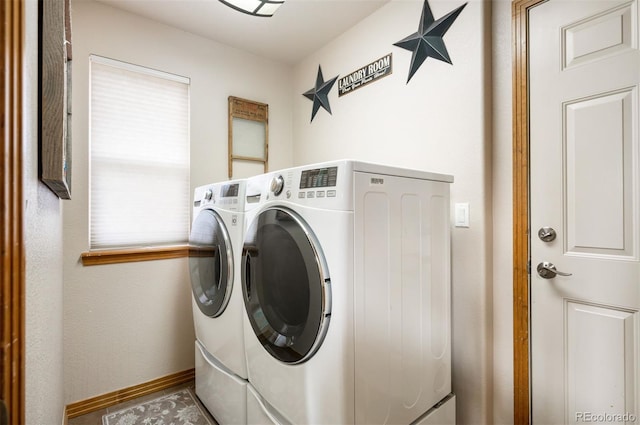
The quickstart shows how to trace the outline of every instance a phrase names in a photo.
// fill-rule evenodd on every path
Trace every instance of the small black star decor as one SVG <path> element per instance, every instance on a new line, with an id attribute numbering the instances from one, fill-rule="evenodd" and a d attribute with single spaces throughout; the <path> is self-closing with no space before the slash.
<path id="1" fill-rule="evenodd" d="M 432 57 L 450 64 L 452 63 L 443 40 L 444 35 L 467 4 L 466 3 L 439 19 L 435 20 L 427 0 L 425 0 L 423 7 L 421 19 L 417 32 L 393 44 L 407 50 L 412 51 L 412 56 L 407 83 L 408 83 L 417 70 L 428 57 Z"/>
<path id="2" fill-rule="evenodd" d="M 315 87 L 309 90 L 302 95 L 313 101 L 313 106 L 311 118 L 311 122 L 312 122 L 316 114 L 321 106 L 331 114 L 331 110 L 329 104 L 328 95 L 338 77 L 337 76 L 325 82 L 323 76 L 320 65 L 319 64 Z"/>

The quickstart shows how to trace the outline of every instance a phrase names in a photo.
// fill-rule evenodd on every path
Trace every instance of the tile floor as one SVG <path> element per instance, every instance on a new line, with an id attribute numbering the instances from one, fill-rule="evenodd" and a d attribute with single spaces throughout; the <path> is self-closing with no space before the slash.
<path id="1" fill-rule="evenodd" d="M 167 389 L 156 392 L 106 408 L 73 418 L 68 420 L 68 425 L 102 425 L 102 417 L 104 414 L 120 410 L 147 400 L 152 400 L 166 394 L 169 394 L 185 387 L 191 388 L 195 395 L 195 381 L 191 381 Z M 205 414 L 207 414 L 211 422 L 215 425 L 218 423 L 208 414 L 206 409 L 199 400 L 196 400 Z"/>

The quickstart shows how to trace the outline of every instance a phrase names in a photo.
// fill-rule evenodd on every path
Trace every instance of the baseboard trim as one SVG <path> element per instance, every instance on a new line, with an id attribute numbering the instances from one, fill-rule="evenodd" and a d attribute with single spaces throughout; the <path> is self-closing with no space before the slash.
<path id="1" fill-rule="evenodd" d="M 195 379 L 195 369 L 191 369 L 169 375 L 144 383 L 98 396 L 88 399 L 72 403 L 66 406 L 66 417 L 69 419 L 112 406 L 119 403 L 123 402 L 177 385 L 188 382 Z"/>

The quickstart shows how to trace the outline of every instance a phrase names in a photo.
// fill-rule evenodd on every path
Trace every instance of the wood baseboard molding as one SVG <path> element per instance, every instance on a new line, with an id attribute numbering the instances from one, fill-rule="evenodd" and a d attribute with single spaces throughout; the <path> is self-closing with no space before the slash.
<path id="1" fill-rule="evenodd" d="M 112 406 L 116 404 L 134 399 L 154 392 L 163 390 L 195 379 L 195 369 L 190 369 L 144 383 L 98 396 L 88 399 L 72 403 L 66 406 L 66 417 L 69 419 Z"/>

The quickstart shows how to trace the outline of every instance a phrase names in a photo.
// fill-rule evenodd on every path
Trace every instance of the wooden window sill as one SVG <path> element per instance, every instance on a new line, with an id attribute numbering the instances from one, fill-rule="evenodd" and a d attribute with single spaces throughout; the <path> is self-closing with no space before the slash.
<path id="1" fill-rule="evenodd" d="M 81 253 L 81 259 L 83 266 L 88 266 L 123 263 L 180 258 L 188 257 L 190 248 L 188 245 L 182 245 L 178 246 L 158 247 L 125 249 L 100 250 L 85 252 Z"/>

